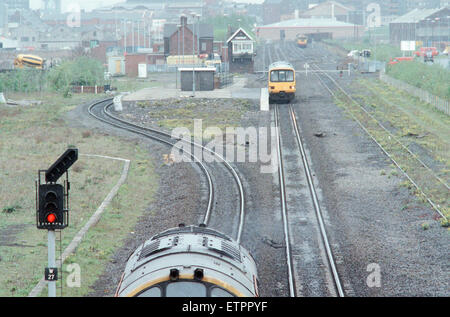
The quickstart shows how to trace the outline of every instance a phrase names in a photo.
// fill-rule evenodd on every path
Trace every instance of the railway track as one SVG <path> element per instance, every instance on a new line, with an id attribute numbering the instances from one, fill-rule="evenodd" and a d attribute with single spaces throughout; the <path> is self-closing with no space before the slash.
<path id="1" fill-rule="evenodd" d="M 286 252 L 286 261 L 288 269 L 288 279 L 289 295 L 292 297 L 296 297 L 295 276 L 292 260 L 292 254 L 291 247 L 289 226 L 288 221 L 288 213 L 286 199 L 285 179 L 283 162 L 281 144 L 280 124 L 279 123 L 278 106 L 275 106 L 274 110 L 275 122 L 275 130 L 277 134 L 276 138 L 277 142 L 278 168 L 280 191 L 281 210 L 282 216 L 284 236 L 284 240 Z"/>
<path id="2" fill-rule="evenodd" d="M 134 133 L 156 141 L 171 147 L 174 147 L 184 152 L 185 148 L 182 149 L 175 144 L 179 141 L 185 141 L 182 139 L 174 139 L 170 134 L 163 131 L 152 128 L 141 126 L 120 118 L 116 116 L 109 111 L 110 107 L 113 106 L 112 99 L 109 99 L 91 104 L 88 108 L 88 113 L 96 119 L 114 127 Z M 245 196 L 242 182 L 236 170 L 222 156 L 201 144 L 191 141 L 188 145 L 199 148 L 203 151 L 207 151 L 218 158 L 230 172 L 237 186 L 239 195 L 239 223 L 235 240 L 240 244 L 244 223 Z M 184 154 L 190 156 L 200 168 L 207 179 L 208 187 L 208 199 L 207 206 L 204 213 L 203 223 L 207 226 L 210 222 L 211 214 L 213 209 L 215 193 L 215 187 L 209 170 L 202 160 L 195 156 L 192 151 Z"/>
<path id="3" fill-rule="evenodd" d="M 321 242 L 326 254 L 329 274 L 333 281 L 335 294 L 340 297 L 345 297 L 344 289 L 341 283 L 330 243 L 327 234 L 315 186 L 312 178 L 311 171 L 306 155 L 303 142 L 300 133 L 299 124 L 296 117 L 295 111 L 291 105 L 288 105 L 290 122 L 294 130 L 295 138 L 301 158 L 303 169 L 306 177 L 310 195 L 321 238 Z M 293 262 L 294 253 L 291 246 L 292 238 L 290 230 L 289 213 L 289 208 L 286 195 L 286 185 L 281 141 L 279 105 L 274 105 L 275 129 L 277 132 L 277 147 L 279 162 L 279 173 L 280 193 L 281 207 L 286 249 L 286 260 L 288 268 L 288 278 L 289 292 L 291 297 L 298 296 L 296 282 L 294 267 Z"/>
<path id="4" fill-rule="evenodd" d="M 313 73 L 318 79 L 320 83 L 335 99 L 344 101 L 343 104 L 349 114 L 372 140 L 393 163 L 416 189 L 419 194 L 426 200 L 441 218 L 446 218 L 441 210 L 440 205 L 437 201 L 448 195 L 449 186 L 447 182 L 437 175 L 419 156 L 414 153 L 396 136 L 378 120 L 346 91 L 331 75 L 326 72 L 316 63 L 310 63 L 310 68 L 315 71 Z M 297 48 L 293 48 L 292 53 L 297 54 L 306 61 L 310 58 L 304 52 Z M 355 106 L 360 115 L 359 118 L 353 113 L 349 105 Z M 406 164 L 410 168 L 403 168 Z M 377 138 L 373 133 L 377 132 Z M 441 195 L 434 193 L 442 193 Z"/>

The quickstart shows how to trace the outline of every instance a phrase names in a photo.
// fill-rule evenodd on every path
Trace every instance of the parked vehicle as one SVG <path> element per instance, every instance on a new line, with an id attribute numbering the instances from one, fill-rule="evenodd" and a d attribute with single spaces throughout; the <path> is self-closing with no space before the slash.
<path id="1" fill-rule="evenodd" d="M 418 57 L 423 57 L 427 56 L 427 52 L 431 52 L 432 57 L 439 55 L 439 53 L 436 47 L 421 47 L 420 50 L 414 52 L 413 54 Z"/>

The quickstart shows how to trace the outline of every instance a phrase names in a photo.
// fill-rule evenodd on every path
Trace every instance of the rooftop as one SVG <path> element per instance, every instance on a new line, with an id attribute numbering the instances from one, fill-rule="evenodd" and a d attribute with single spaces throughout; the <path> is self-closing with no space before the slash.
<path id="1" fill-rule="evenodd" d="M 417 8 L 413 10 L 404 15 L 397 18 L 390 23 L 416 23 L 421 21 L 445 8 L 433 9 L 417 9 Z"/>
<path id="2" fill-rule="evenodd" d="M 283 27 L 341 27 L 348 26 L 346 27 L 354 26 L 354 24 L 338 21 L 333 19 L 323 18 L 312 18 L 310 19 L 297 19 L 287 20 L 267 25 L 257 26 L 257 28 Z"/>

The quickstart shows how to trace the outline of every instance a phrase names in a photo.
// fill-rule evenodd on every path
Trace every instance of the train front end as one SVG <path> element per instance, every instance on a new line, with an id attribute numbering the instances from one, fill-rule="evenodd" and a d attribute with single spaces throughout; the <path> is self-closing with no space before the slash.
<path id="1" fill-rule="evenodd" d="M 153 237 L 137 248 L 128 260 L 126 267 L 117 291 L 116 296 L 123 297 L 250 297 L 258 296 L 257 275 L 256 264 L 249 252 L 229 237 L 215 230 L 209 228 L 196 226 L 183 226 L 165 231 Z"/>
<path id="2" fill-rule="evenodd" d="M 285 101 L 290 102 L 295 98 L 296 88 L 295 70 L 292 65 L 286 62 L 275 62 L 269 66 L 268 80 L 269 102 L 278 101 Z"/>

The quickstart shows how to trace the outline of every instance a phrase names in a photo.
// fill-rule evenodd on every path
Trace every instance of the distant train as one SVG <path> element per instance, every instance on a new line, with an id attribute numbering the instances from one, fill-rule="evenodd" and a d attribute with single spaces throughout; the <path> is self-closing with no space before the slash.
<path id="1" fill-rule="evenodd" d="M 18 54 L 14 61 L 14 67 L 17 69 L 21 69 L 25 67 L 28 67 L 38 69 L 44 69 L 45 60 L 42 58 L 38 56 L 32 55 Z"/>
<path id="2" fill-rule="evenodd" d="M 278 101 L 286 101 L 291 102 L 295 97 L 296 87 L 295 70 L 291 64 L 287 62 L 283 61 L 273 62 L 269 67 L 268 74 L 268 80 L 269 102 Z"/>
<path id="3" fill-rule="evenodd" d="M 308 38 L 304 35 L 297 35 L 297 46 L 302 48 L 306 48 L 308 43 Z"/>
<path id="4" fill-rule="evenodd" d="M 156 235 L 138 247 L 129 258 L 115 296 L 124 297 L 251 297 L 259 296 L 258 289 L 258 280 L 256 264 L 249 252 L 225 234 L 204 226 L 181 226 L 170 229 Z"/>

